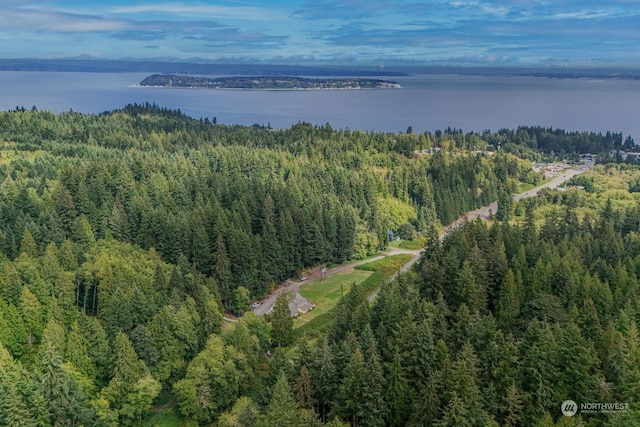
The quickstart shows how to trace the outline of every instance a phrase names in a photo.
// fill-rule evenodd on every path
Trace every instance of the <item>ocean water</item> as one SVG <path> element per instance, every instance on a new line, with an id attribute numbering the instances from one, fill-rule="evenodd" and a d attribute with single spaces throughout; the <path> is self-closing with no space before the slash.
<path id="1" fill-rule="evenodd" d="M 299 121 L 321 124 L 329 123 L 333 128 L 404 132 L 410 126 L 417 132 L 441 130 L 450 127 L 470 131 L 495 130 L 523 125 L 536 125 L 580 131 L 621 132 L 640 142 L 640 81 L 617 79 L 557 79 L 534 77 L 437 75 L 423 75 L 395 78 L 402 85 L 402 89 L 354 90 L 271 91 L 154 88 L 136 86 L 147 74 L 119 73 L 10 72 L 0 72 L 0 110 L 8 110 L 20 106 L 51 110 L 55 112 L 71 110 L 86 113 L 97 113 L 122 107 L 129 103 L 154 102 L 161 106 L 180 110 L 194 117 L 216 117 L 218 123 L 249 125 L 253 124 L 270 125 L 275 128 L 287 128 Z"/>

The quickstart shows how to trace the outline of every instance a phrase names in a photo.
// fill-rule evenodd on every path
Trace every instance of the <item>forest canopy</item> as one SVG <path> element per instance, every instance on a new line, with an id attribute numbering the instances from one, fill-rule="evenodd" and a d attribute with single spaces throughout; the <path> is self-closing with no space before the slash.
<path id="1" fill-rule="evenodd" d="M 92 115 L 19 109 L 0 113 L 0 281 L 0 425 L 138 425 L 151 418 L 164 398 L 185 418 L 202 425 L 340 425 L 550 425 L 559 420 L 558 399 L 636 402 L 640 357 L 637 334 L 638 208 L 617 210 L 610 206 L 592 217 L 578 218 L 569 202 L 560 215 L 519 223 L 468 223 L 439 244 L 438 231 L 471 210 L 510 196 L 519 183 L 543 179 L 532 175 L 531 159 L 556 154 L 600 153 L 625 146 L 620 134 L 577 133 L 538 128 L 466 134 L 455 129 L 419 134 L 352 131 L 301 123 L 280 131 L 261 126 L 227 126 L 148 104 Z M 302 338 L 288 354 L 286 340 L 275 339 L 273 319 L 247 313 L 231 324 L 222 317 L 247 312 L 249 305 L 304 269 L 368 257 L 388 247 L 389 234 L 421 234 L 429 243 L 416 271 L 383 288 L 374 303 L 352 290 L 337 306 L 334 324 L 311 346 Z M 594 417 L 595 423 L 612 420 L 624 426 L 626 418 Z M 564 200 L 542 195 L 547 204 L 562 204 Z M 516 210 L 533 212 L 538 206 L 521 204 Z"/>

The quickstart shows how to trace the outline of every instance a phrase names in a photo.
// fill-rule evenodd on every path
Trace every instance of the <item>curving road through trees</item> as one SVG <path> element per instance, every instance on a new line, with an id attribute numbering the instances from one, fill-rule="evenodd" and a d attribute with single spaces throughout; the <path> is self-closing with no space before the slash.
<path id="1" fill-rule="evenodd" d="M 265 315 L 271 311 L 279 293 L 293 292 L 294 296 L 289 305 L 292 315 L 297 314 L 297 308 L 309 302 L 299 292 L 299 288 L 305 284 L 321 278 L 321 272 L 317 269 L 306 273 L 308 277 L 303 281 L 290 279 L 284 282 L 282 286 L 267 296 L 264 300 L 260 301 L 260 306 L 251 308 L 256 315 Z M 544 188 L 556 189 L 576 175 L 586 172 L 594 166 L 595 162 L 588 162 L 576 168 L 566 170 L 552 180 L 525 192 L 514 195 L 514 200 L 518 201 L 527 198 L 534 197 Z M 364 260 L 338 266 L 327 270 L 325 274 L 329 276 L 355 267 L 381 259 L 387 256 L 403 253 L 415 255 L 398 272 L 403 273 L 407 271 L 418 261 L 423 250 L 411 250 L 391 248 L 381 255 Z M 478 218 L 487 219 L 494 215 L 497 211 L 497 201 L 469 212 L 442 230 L 439 236 L 441 242 L 453 230 L 467 221 L 471 221 Z M 369 301 L 373 300 L 377 294 L 377 290 L 369 297 Z M 397 274 L 388 279 L 394 280 Z"/>

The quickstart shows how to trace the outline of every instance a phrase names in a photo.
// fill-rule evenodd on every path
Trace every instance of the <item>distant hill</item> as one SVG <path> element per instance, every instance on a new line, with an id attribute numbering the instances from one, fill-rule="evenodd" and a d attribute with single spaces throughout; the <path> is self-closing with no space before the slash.
<path id="1" fill-rule="evenodd" d="M 376 77 L 407 76 L 406 72 L 384 71 L 374 67 L 318 67 L 268 64 L 224 64 L 145 61 L 104 60 L 86 59 L 61 59 L 51 60 L 29 59 L 0 59 L 0 71 L 47 71 L 70 72 L 128 72 L 193 74 L 210 75 L 294 76 L 345 76 Z"/>
<path id="2" fill-rule="evenodd" d="M 158 73 L 166 74 L 267 76 L 332 77 L 397 77 L 418 74 L 448 74 L 504 76 L 523 76 L 547 78 L 591 78 L 640 79 L 640 70 L 636 69 L 543 67 L 464 67 L 431 65 L 427 66 L 417 65 L 399 65 L 382 69 L 376 66 L 314 66 L 271 64 L 230 64 L 195 62 L 149 61 L 103 60 L 88 58 L 58 59 L 19 59 L 0 59 L 0 71 L 47 71 L 70 72 L 125 72 Z"/>

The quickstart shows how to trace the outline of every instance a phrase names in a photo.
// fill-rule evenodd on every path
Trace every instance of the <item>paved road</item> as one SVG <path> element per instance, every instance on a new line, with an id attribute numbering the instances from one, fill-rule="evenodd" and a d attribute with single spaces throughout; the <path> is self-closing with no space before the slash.
<path id="1" fill-rule="evenodd" d="M 543 188 L 558 188 L 576 175 L 586 172 L 594 166 L 594 162 L 590 162 L 581 165 L 574 169 L 570 169 L 565 171 L 555 178 L 550 181 L 532 189 L 522 193 L 514 195 L 514 200 L 519 201 L 525 198 L 535 197 Z M 498 206 L 497 201 L 493 203 L 475 210 L 468 213 L 451 224 L 442 231 L 440 235 L 440 241 L 443 241 L 447 234 L 462 224 L 466 221 L 471 221 L 478 218 L 487 219 L 494 215 L 497 211 Z"/>
<path id="2" fill-rule="evenodd" d="M 586 172 L 594 166 L 594 162 L 588 162 L 574 169 L 570 169 L 565 171 L 557 177 L 552 180 L 533 189 L 520 194 L 514 195 L 514 200 L 518 201 L 522 199 L 536 196 L 541 189 L 546 188 L 556 188 L 562 185 L 567 181 L 573 177 L 579 174 Z"/>
<path id="3" fill-rule="evenodd" d="M 302 307 L 310 302 L 300 294 L 299 289 L 302 285 L 321 278 L 320 268 L 304 272 L 308 279 L 304 281 L 288 279 L 283 285 L 260 302 L 260 306 L 251 309 L 256 315 L 265 315 L 271 311 L 279 294 L 283 292 L 293 292 L 294 296 L 290 301 L 289 307 L 292 315 L 298 314 L 298 307 Z M 364 260 L 339 266 L 326 271 L 327 276 L 342 272 L 363 264 L 379 260 L 387 256 L 403 253 L 413 254 L 413 258 L 400 269 L 399 273 L 403 273 L 409 270 L 418 261 L 423 250 L 410 250 L 394 248 L 390 249 L 382 255 Z M 594 162 L 590 162 L 573 169 L 567 170 L 557 177 L 550 181 L 526 192 L 514 195 L 515 201 L 536 196 L 542 188 L 556 188 L 562 185 L 572 177 L 585 172 L 594 166 Z M 497 201 L 491 204 L 469 212 L 441 231 L 439 238 L 441 242 L 453 230 L 465 222 L 474 220 L 478 218 L 487 219 L 494 215 L 497 211 Z M 369 297 L 369 301 L 373 300 L 377 295 L 378 290 Z M 398 273 L 396 273 L 389 280 L 394 280 Z"/>

